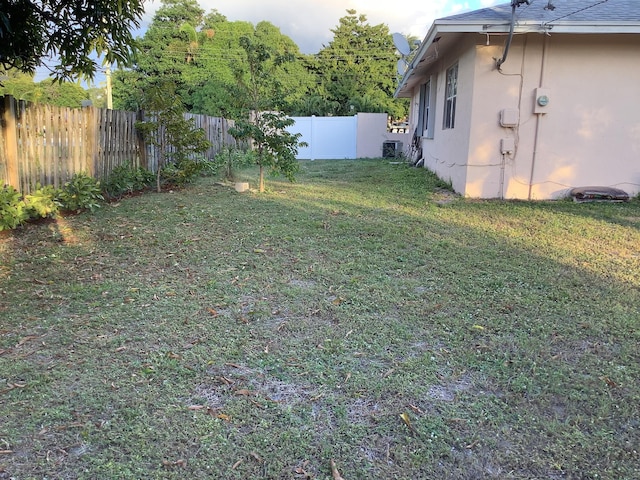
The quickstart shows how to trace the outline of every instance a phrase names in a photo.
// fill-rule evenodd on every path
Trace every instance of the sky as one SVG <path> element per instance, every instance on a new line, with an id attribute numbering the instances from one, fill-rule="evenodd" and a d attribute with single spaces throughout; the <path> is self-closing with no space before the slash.
<path id="1" fill-rule="evenodd" d="M 392 34 L 396 32 L 413 35 L 422 41 L 434 19 L 501 3 L 509 3 L 509 0 L 366 0 L 198 0 L 199 5 L 208 13 L 215 9 L 230 21 L 244 20 L 256 24 L 261 21 L 265 20 L 280 28 L 281 32 L 291 38 L 299 47 L 301 52 L 307 54 L 316 53 L 331 41 L 333 37 L 332 31 L 339 23 L 339 19 L 347 15 L 346 9 L 355 9 L 357 13 L 366 15 L 369 25 L 387 24 Z M 159 0 L 147 0 L 144 23 L 149 22 L 153 14 L 161 4 Z"/>

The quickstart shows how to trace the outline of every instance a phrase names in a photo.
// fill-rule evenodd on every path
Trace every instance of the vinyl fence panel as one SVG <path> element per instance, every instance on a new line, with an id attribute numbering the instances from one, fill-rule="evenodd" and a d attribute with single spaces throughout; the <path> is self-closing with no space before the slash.
<path id="1" fill-rule="evenodd" d="M 287 129 L 292 133 L 302 133 L 300 140 L 306 142 L 308 147 L 299 148 L 297 159 L 356 159 L 357 127 L 357 116 L 335 117 L 313 117 L 291 117 L 296 123 Z"/>

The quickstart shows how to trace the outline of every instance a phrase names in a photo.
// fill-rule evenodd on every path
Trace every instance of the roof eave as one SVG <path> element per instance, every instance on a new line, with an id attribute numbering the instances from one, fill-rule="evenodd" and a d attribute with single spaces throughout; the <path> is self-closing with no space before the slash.
<path id="1" fill-rule="evenodd" d="M 414 73 L 416 66 L 426 55 L 430 46 L 439 35 L 447 33 L 471 33 L 494 34 L 509 33 L 510 22 L 492 24 L 487 21 L 469 21 L 463 22 L 443 20 L 436 20 L 432 25 L 394 93 L 395 97 L 401 98 L 402 91 L 406 86 L 410 76 Z M 547 24 L 536 21 L 517 21 L 514 30 L 515 34 L 533 33 L 564 34 L 640 34 L 640 24 L 636 22 L 561 22 L 557 21 Z M 404 98 L 409 92 L 405 92 Z"/>
<path id="2" fill-rule="evenodd" d="M 439 24 L 436 20 L 432 25 L 420 45 L 417 52 L 414 56 L 407 70 L 404 74 L 399 85 L 394 93 L 394 97 L 400 98 L 401 91 L 405 88 L 410 76 L 414 73 L 416 66 L 422 58 L 424 58 L 429 48 L 433 43 L 439 32 L 438 28 Z"/>

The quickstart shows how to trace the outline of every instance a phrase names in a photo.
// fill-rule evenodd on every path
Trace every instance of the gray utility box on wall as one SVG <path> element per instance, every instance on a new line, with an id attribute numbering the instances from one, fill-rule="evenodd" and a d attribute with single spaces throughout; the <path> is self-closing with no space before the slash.
<path id="1" fill-rule="evenodd" d="M 402 142 L 398 141 L 384 141 L 382 148 L 382 154 L 383 158 L 397 158 L 401 155 L 402 151 Z"/>

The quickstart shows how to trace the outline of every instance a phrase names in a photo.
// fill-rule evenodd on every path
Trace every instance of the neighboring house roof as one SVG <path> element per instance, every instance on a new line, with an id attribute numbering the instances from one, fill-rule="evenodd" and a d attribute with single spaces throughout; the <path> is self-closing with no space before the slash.
<path id="1" fill-rule="evenodd" d="M 553 35 L 560 33 L 595 34 L 640 33 L 640 6 L 638 0 L 530 0 L 530 4 L 523 3 L 515 9 L 514 33 L 540 32 Z M 490 7 L 441 18 L 434 21 L 396 91 L 396 97 L 409 97 L 413 86 L 418 82 L 409 80 L 423 70 L 438 57 L 438 50 L 442 51 L 455 42 L 460 34 L 468 33 L 491 34 L 503 34 L 509 32 L 512 18 L 512 7 L 511 2 Z"/>

